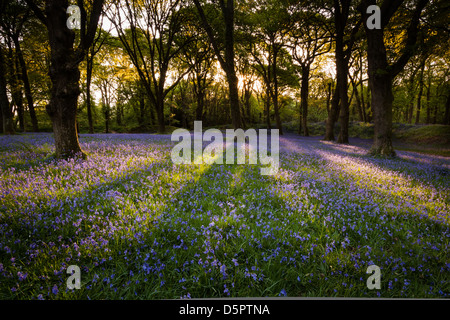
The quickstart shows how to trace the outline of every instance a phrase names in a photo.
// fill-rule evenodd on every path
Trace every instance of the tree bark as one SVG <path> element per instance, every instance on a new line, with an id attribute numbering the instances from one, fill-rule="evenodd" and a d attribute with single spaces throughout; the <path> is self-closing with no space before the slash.
<path id="1" fill-rule="evenodd" d="M 105 133 L 108 134 L 109 132 L 109 123 L 110 117 L 109 106 L 104 106 L 104 110 L 105 124 Z"/>
<path id="2" fill-rule="evenodd" d="M 407 29 L 407 36 L 405 44 L 398 59 L 392 64 L 388 64 L 386 48 L 384 42 L 384 29 L 403 1 L 391 0 L 387 0 L 382 3 L 381 12 L 384 13 L 381 17 L 381 27 L 378 29 L 369 29 L 365 23 L 365 30 L 367 41 L 368 73 L 369 77 L 369 84 L 372 94 L 372 107 L 375 125 L 375 132 L 373 145 L 371 149 L 371 154 L 386 156 L 395 156 L 395 152 L 392 145 L 392 105 L 393 99 L 392 86 L 392 82 L 395 77 L 404 67 L 414 53 L 413 49 L 418 39 L 418 29 L 421 13 L 427 4 L 428 0 L 418 0 Z M 363 20 L 367 20 L 368 16 L 366 10 L 369 5 L 376 5 L 376 0 L 364 0 L 362 4 L 359 8 L 362 14 Z"/>
<path id="3" fill-rule="evenodd" d="M 447 97 L 446 101 L 445 110 L 444 118 L 442 123 L 445 125 L 450 125 L 450 93 L 449 91 Z"/>
<path id="4" fill-rule="evenodd" d="M 11 108 L 13 116 L 16 111 L 17 115 L 19 127 L 19 131 L 25 132 L 24 114 L 23 101 L 22 87 L 19 74 L 19 65 L 17 57 L 13 53 L 13 48 L 11 42 L 12 41 L 8 41 L 8 61 L 9 77 L 9 81 L 11 89 L 11 97 L 12 103 L 16 108 L 15 112 Z"/>
<path id="5" fill-rule="evenodd" d="M 196 120 L 201 121 L 203 121 L 204 100 L 204 94 L 202 93 L 197 93 L 196 96 L 197 100 L 196 115 Z"/>
<path id="6" fill-rule="evenodd" d="M 361 66 L 359 72 L 361 88 L 361 97 L 360 95 L 361 102 L 361 106 L 363 118 L 364 123 L 365 122 L 369 122 L 367 118 L 365 102 L 364 95 L 364 91 L 363 72 L 362 52 L 359 56 L 360 66 Z"/>
<path id="7" fill-rule="evenodd" d="M 89 133 L 92 134 L 94 133 L 93 121 L 92 114 L 91 93 L 91 85 L 93 66 L 93 47 L 91 47 L 91 54 L 87 54 L 86 57 L 86 101 L 87 113 L 89 129 Z"/>
<path id="8" fill-rule="evenodd" d="M 3 133 L 8 135 L 15 134 L 14 124 L 13 120 L 13 116 L 11 108 L 7 94 L 7 82 L 5 76 L 6 72 L 5 67 L 5 63 L 4 59 L 3 54 L 0 49 L 0 109 L 2 117 L 2 125 Z"/>
<path id="9" fill-rule="evenodd" d="M 228 67 L 228 72 L 226 72 L 228 81 L 229 94 L 230 106 L 231 115 L 233 127 L 236 129 L 241 126 L 241 120 L 239 104 L 238 79 L 234 70 L 234 65 Z"/>
<path id="10" fill-rule="evenodd" d="M 142 126 L 143 124 L 143 119 L 142 114 L 143 114 L 142 110 L 144 109 L 144 101 L 143 96 L 140 96 L 138 99 L 138 107 L 134 107 L 133 109 L 139 126 Z"/>
<path id="11" fill-rule="evenodd" d="M 278 101 L 279 95 L 278 83 L 277 68 L 277 61 L 278 51 L 279 49 L 276 44 L 273 44 L 273 65 L 272 63 L 273 80 L 274 90 L 272 91 L 273 95 L 272 97 L 273 99 L 274 111 L 276 124 L 280 135 L 283 135 L 282 125 L 280 117 L 279 108 L 279 99 Z"/>
<path id="12" fill-rule="evenodd" d="M 267 87 L 266 90 L 265 108 L 266 121 L 267 129 L 270 130 L 271 128 L 270 110 L 270 89 Z M 266 85 L 267 86 L 267 83 Z"/>
<path id="13" fill-rule="evenodd" d="M 122 126 L 123 112 L 123 105 L 118 103 L 116 106 L 116 122 L 118 126 Z"/>
<path id="14" fill-rule="evenodd" d="M 335 51 L 335 55 L 337 79 L 337 84 L 336 89 L 339 94 L 338 96 L 334 97 L 334 105 L 333 105 L 327 121 L 325 140 L 331 141 L 334 140 L 334 123 L 339 115 L 340 123 L 340 130 L 337 142 L 340 143 L 348 143 L 348 129 L 349 113 L 348 90 L 348 65 L 354 39 L 355 33 L 359 28 L 359 24 L 353 27 L 350 40 L 347 44 L 347 47 L 344 51 L 344 42 L 345 28 L 349 17 L 350 1 L 348 0 L 334 0 L 334 19 L 336 32 L 335 39 L 336 48 Z M 339 104 L 339 109 L 338 111 L 337 104 Z"/>
<path id="15" fill-rule="evenodd" d="M 197 102 L 196 111 L 196 120 L 199 121 L 203 121 L 204 104 L 205 92 L 205 81 L 204 77 L 202 77 L 201 73 L 197 73 L 196 80 L 193 82 L 194 86 L 194 90 L 196 97 Z"/>
<path id="16" fill-rule="evenodd" d="M 350 78 L 352 85 L 353 90 L 356 101 L 356 107 L 358 112 L 359 118 L 359 119 L 362 123 L 364 120 L 362 108 L 359 94 L 358 89 L 358 84 L 356 84 L 352 76 L 350 76 Z"/>
<path id="17" fill-rule="evenodd" d="M 332 88 L 331 90 L 332 85 L 330 81 L 327 85 L 327 91 L 326 108 L 328 116 L 330 112 L 330 106 L 331 98 Z"/>
<path id="18" fill-rule="evenodd" d="M 437 119 L 437 114 L 438 106 L 435 102 L 433 109 L 433 115 L 432 124 L 436 124 L 437 122 L 436 123 Z"/>
<path id="19" fill-rule="evenodd" d="M 1 96 L 4 94 L 0 93 L 0 129 L 0 133 L 5 133 L 4 130 L 3 116 L 2 107 L 3 109 L 2 104 L 5 102 L 1 102 L 2 98 L 3 99 L 5 98 Z M 0 87 L 0 91 L 2 90 Z M 6 102 L 8 102 L 7 99 Z"/>
<path id="20" fill-rule="evenodd" d="M 301 102 L 296 101 L 296 108 L 298 108 L 299 114 L 299 120 L 298 129 L 297 133 L 300 135 L 301 135 L 303 130 L 302 129 L 302 113 Z"/>
<path id="21" fill-rule="evenodd" d="M 99 87 L 100 87 L 102 104 L 102 109 L 104 117 L 105 123 L 105 133 L 109 133 L 110 117 L 111 112 L 110 103 L 110 95 L 109 84 L 107 80 L 102 80 Z"/>
<path id="22" fill-rule="evenodd" d="M 388 68 L 388 64 L 386 56 L 386 51 L 383 38 L 383 31 L 379 29 L 374 29 L 370 30 L 366 28 L 367 41 L 368 45 L 367 49 L 368 61 L 369 86 L 372 94 L 371 99 L 371 104 L 373 112 L 374 124 L 374 138 L 373 145 L 370 151 L 371 154 L 376 154 L 386 156 L 395 156 L 395 152 L 392 145 L 392 104 L 393 100 L 392 87 L 392 78 Z"/>
<path id="23" fill-rule="evenodd" d="M 395 156 L 395 152 L 392 145 L 392 104 L 393 100 L 392 87 L 392 78 L 388 75 L 373 75 L 373 70 L 368 74 L 372 74 L 373 79 L 370 81 L 370 85 L 372 93 L 372 100 L 374 124 L 375 124 L 374 129 L 375 132 L 373 145 L 371 149 L 371 153 L 387 156 Z"/>
<path id="24" fill-rule="evenodd" d="M 364 86 L 361 82 L 361 97 L 360 95 L 361 102 L 361 106 L 363 117 L 363 121 L 366 123 L 370 122 L 368 120 L 368 119 L 366 111 L 366 105 L 364 97 Z"/>
<path id="25" fill-rule="evenodd" d="M 373 118 L 373 113 L 371 103 L 371 94 L 370 87 L 369 85 L 367 91 L 366 89 L 366 94 L 367 108 L 366 119 L 368 123 L 371 123 Z"/>
<path id="26" fill-rule="evenodd" d="M 302 73 L 301 96 L 301 108 L 300 106 L 302 113 L 302 123 L 303 135 L 305 136 L 309 136 L 309 131 L 307 126 L 308 106 L 309 81 L 310 71 L 310 65 L 305 64 L 307 65 L 302 66 Z"/>
<path id="27" fill-rule="evenodd" d="M 62 158 L 66 158 L 80 154 L 85 157 L 84 153 L 81 149 L 78 139 L 76 125 L 77 101 L 80 91 L 78 84 L 80 77 L 77 60 L 73 47 L 75 37 L 75 33 L 67 28 L 66 24 L 67 16 L 65 11 L 68 6 L 68 0 L 55 0 L 46 2 L 46 11 L 49 40 L 51 51 L 51 63 L 49 73 L 52 84 L 50 104 L 47 107 L 47 111 L 52 121 L 55 140 L 56 156 Z"/>
<path id="28" fill-rule="evenodd" d="M 423 87 L 424 83 L 423 78 L 425 63 L 425 61 L 423 61 L 421 65 L 419 83 L 419 90 L 417 100 L 416 118 L 415 123 L 416 125 L 419 124 L 420 120 L 420 116 L 422 101 Z"/>
<path id="29" fill-rule="evenodd" d="M 202 6 L 198 0 L 193 0 L 202 22 L 204 28 L 207 34 L 216 56 L 224 72 L 225 72 L 228 83 L 229 93 L 229 100 L 232 122 L 234 129 L 238 129 L 241 125 L 242 121 L 241 120 L 239 101 L 238 80 L 236 75 L 235 66 L 234 34 L 234 0 L 219 0 L 220 5 L 225 25 L 225 52 L 223 57 L 212 29 L 204 13 Z"/>
<path id="30" fill-rule="evenodd" d="M 348 62 L 351 48 L 347 48 L 347 58 L 344 49 L 344 32 L 347 20 L 348 20 L 348 15 L 350 3 L 349 1 L 343 1 L 341 9 L 339 4 L 338 6 L 338 1 L 335 0 L 335 15 L 336 37 L 336 47 L 335 51 L 336 69 L 337 74 L 341 77 L 341 81 L 338 81 L 338 85 L 337 89 L 339 90 L 340 106 L 339 118 L 340 122 L 340 130 L 337 141 L 339 143 L 348 143 L 349 110 L 348 91 Z"/>
<path id="31" fill-rule="evenodd" d="M 431 74 L 429 71 L 427 84 L 426 101 L 427 113 L 426 120 L 426 124 L 429 124 L 431 121 L 431 107 L 430 103 L 431 95 Z"/>
<path id="32" fill-rule="evenodd" d="M 38 123 L 35 111 L 33 99 L 31 91 L 30 83 L 29 81 L 27 67 L 23 55 L 18 37 L 13 37 L 13 39 L 21 71 L 21 76 L 24 86 L 24 91 L 27 102 L 31 120 L 32 126 L 34 133 L 39 131 Z"/>
<path id="33" fill-rule="evenodd" d="M 241 116 L 242 116 L 243 122 L 245 122 L 252 123 L 251 106 L 250 100 L 252 93 L 249 83 L 245 83 L 244 86 L 241 101 L 243 108 Z"/>
<path id="34" fill-rule="evenodd" d="M 348 94 L 347 96 L 348 91 L 347 76 L 342 77 L 346 80 L 341 81 L 340 94 L 340 112 L 339 116 L 340 122 L 340 130 L 337 141 L 339 143 L 349 143 L 348 131 L 349 125 L 349 105 Z M 346 68 L 347 72 L 349 70 Z"/>
<path id="35" fill-rule="evenodd" d="M 234 129 L 238 129 L 241 125 L 241 118 L 239 101 L 238 80 L 235 69 L 235 61 L 234 38 L 234 0 L 227 0 L 227 6 L 223 10 L 222 8 L 226 27 L 225 30 L 225 58 L 226 64 L 225 71 L 227 76 L 229 87 L 229 94 L 231 114 L 232 118 L 232 122 Z"/>
<path id="36" fill-rule="evenodd" d="M 164 97 L 163 99 L 162 95 L 157 95 L 157 105 L 155 106 L 156 108 L 156 113 L 158 125 L 158 132 L 161 133 L 165 133 L 165 128 L 164 109 Z"/>
<path id="37" fill-rule="evenodd" d="M 340 99 L 339 94 L 340 94 L 338 86 L 339 86 L 339 82 L 341 81 L 340 77 L 338 74 L 337 79 L 336 88 L 335 88 L 331 102 L 331 107 L 328 116 L 326 124 L 326 130 L 324 140 L 327 141 L 333 141 L 335 140 L 334 133 L 335 122 L 336 122 L 339 112 L 339 103 Z"/>
<path id="38" fill-rule="evenodd" d="M 86 157 L 79 143 L 76 123 L 77 105 L 77 100 L 80 93 L 79 84 L 80 77 L 79 64 L 85 56 L 87 50 L 93 42 L 104 0 L 93 0 L 90 20 L 86 22 L 86 16 L 82 1 L 76 2 L 80 6 L 81 16 L 80 45 L 74 50 L 75 32 L 67 28 L 67 16 L 66 11 L 69 4 L 68 0 L 45 0 L 45 15 L 32 0 L 25 0 L 36 16 L 47 27 L 49 43 L 51 48 L 49 74 L 52 84 L 50 101 L 46 108 L 52 122 L 55 141 L 55 152 L 57 157 L 62 158 L 77 156 Z"/>
<path id="39" fill-rule="evenodd" d="M 12 102 L 14 106 L 15 104 L 16 109 L 19 128 L 19 131 L 24 132 L 26 131 L 24 116 L 23 98 L 22 87 L 18 78 L 17 79 L 17 74 L 15 74 L 15 69 L 12 70 L 14 70 L 14 74 L 12 75 L 11 92 Z"/>
<path id="40" fill-rule="evenodd" d="M 414 106 L 414 82 L 416 74 L 417 69 L 414 71 L 410 77 L 410 79 L 408 87 L 408 94 L 410 95 L 408 103 L 406 107 L 405 118 L 405 122 L 412 123 L 413 114 Z"/>

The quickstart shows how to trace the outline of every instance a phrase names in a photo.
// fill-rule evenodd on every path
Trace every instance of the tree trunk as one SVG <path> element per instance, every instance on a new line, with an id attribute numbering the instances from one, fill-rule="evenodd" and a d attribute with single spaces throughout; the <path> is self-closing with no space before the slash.
<path id="1" fill-rule="evenodd" d="M 202 121 L 203 119 L 204 105 L 204 94 L 205 96 L 204 90 L 204 86 L 203 79 L 199 76 L 197 76 L 196 84 L 194 88 L 194 90 L 196 94 L 197 105 L 196 110 L 196 120 L 198 121 Z"/>
<path id="2" fill-rule="evenodd" d="M 2 106 L 4 102 L 1 101 L 4 97 L 1 97 L 3 94 L 4 93 L 0 93 L 0 128 L 0 133 L 5 133 L 4 130 L 3 115 L 2 108 L 3 108 Z M 5 102 L 8 102 L 7 99 Z M 2 90 L 0 87 L 0 91 Z"/>
<path id="3" fill-rule="evenodd" d="M 305 136 L 309 136 L 309 131 L 307 126 L 308 106 L 309 81 L 310 67 L 309 65 L 306 65 L 302 66 L 302 75 L 301 96 L 301 101 L 302 119 L 302 123 L 303 135 Z"/>
<path id="4" fill-rule="evenodd" d="M 363 111 L 359 95 L 359 93 L 356 85 L 355 87 L 355 93 L 356 103 L 358 111 L 359 118 L 361 122 L 364 122 L 365 120 L 363 115 Z"/>
<path id="5" fill-rule="evenodd" d="M 13 88 L 11 88 L 12 99 L 13 103 L 16 107 L 16 109 L 18 117 L 19 125 L 19 129 L 22 133 L 26 131 L 24 115 L 23 98 L 22 87 L 16 73 L 16 70 L 18 69 L 14 69 L 14 74 L 12 75 L 13 79 Z"/>
<path id="6" fill-rule="evenodd" d="M 240 109 L 241 119 L 241 123 L 242 129 L 243 129 L 247 128 L 247 124 L 245 115 L 245 111 L 244 106 L 241 102 L 240 100 L 240 104 L 241 110 Z"/>
<path id="7" fill-rule="evenodd" d="M 419 90 L 417 100 L 417 104 L 416 117 L 415 124 L 419 124 L 420 120 L 421 104 L 422 100 L 423 88 L 424 83 L 423 80 L 424 69 L 425 65 L 425 61 L 423 61 L 421 66 L 419 82 Z"/>
<path id="8" fill-rule="evenodd" d="M 428 79 L 426 97 L 427 113 L 426 120 L 426 124 L 429 124 L 431 121 L 431 107 L 430 103 L 431 93 L 431 73 L 428 74 Z"/>
<path id="9" fill-rule="evenodd" d="M 52 84 L 50 101 L 46 108 L 52 121 L 55 140 L 55 152 L 57 157 L 67 157 L 80 156 L 86 159 L 86 155 L 81 149 L 78 139 L 76 124 L 77 100 L 80 93 L 79 84 L 80 76 L 79 65 L 93 41 L 99 18 L 102 12 L 103 0 L 92 0 L 90 21 L 86 22 L 85 10 L 81 6 L 81 20 L 80 43 L 77 49 L 73 48 L 75 37 L 75 32 L 69 29 L 66 24 L 68 17 L 66 11 L 69 4 L 69 0 L 45 0 L 45 15 L 32 0 L 25 0 L 29 8 L 34 12 L 36 16 L 47 28 L 51 52 L 49 74 Z M 77 3 L 83 6 L 83 0 Z"/>
<path id="10" fill-rule="evenodd" d="M 395 152 L 392 145 L 392 104 L 393 100 L 392 87 L 392 80 L 390 72 L 388 70 L 388 64 L 386 56 L 386 51 L 383 39 L 383 31 L 378 29 L 370 30 L 366 28 L 366 32 L 368 45 L 367 51 L 368 59 L 368 66 L 369 84 L 371 91 L 371 104 L 373 113 L 374 125 L 374 138 L 373 145 L 370 152 L 373 154 L 387 156 L 395 156 Z"/>
<path id="11" fill-rule="evenodd" d="M 298 107 L 299 115 L 299 119 L 298 130 L 297 132 L 300 136 L 302 133 L 302 115 L 301 102 L 296 101 L 296 110 Z"/>
<path id="12" fill-rule="evenodd" d="M 116 104 L 116 123 L 119 127 L 120 126 L 122 125 L 123 111 L 123 106 L 120 104 Z"/>
<path id="13" fill-rule="evenodd" d="M 179 90 L 180 88 L 180 93 L 178 97 L 177 104 L 179 105 L 181 114 L 181 124 L 180 122 L 181 127 L 190 129 L 189 128 L 189 126 L 186 111 L 188 107 L 186 101 L 187 101 L 186 94 L 186 87 L 180 83 Z"/>
<path id="14" fill-rule="evenodd" d="M 388 156 L 395 156 L 395 152 L 392 145 L 392 106 L 393 98 L 391 77 L 386 75 L 384 76 L 375 76 L 371 82 L 373 114 L 375 127 L 374 130 L 375 131 L 374 140 L 371 152 L 372 154 L 376 154 Z"/>
<path id="15" fill-rule="evenodd" d="M 349 117 L 348 94 L 348 86 L 347 82 L 348 72 L 348 59 L 344 50 L 344 43 L 345 27 L 347 23 L 349 13 L 350 1 L 342 1 L 334 0 L 334 19 L 336 32 L 335 39 L 335 43 L 336 47 L 335 52 L 335 58 L 337 78 L 336 92 L 339 94 L 333 97 L 333 105 L 327 121 L 325 140 L 330 141 L 334 140 L 334 122 L 338 119 L 336 119 L 338 115 L 340 119 L 340 131 L 337 143 L 348 143 L 348 125 Z M 350 51 L 351 47 L 345 50 Z"/>
<path id="16" fill-rule="evenodd" d="M 158 132 L 161 133 L 165 133 L 165 128 L 164 109 L 164 99 L 161 95 L 157 95 L 157 100 L 156 111 L 158 126 Z"/>
<path id="17" fill-rule="evenodd" d="M 154 125 L 156 125 L 157 121 L 156 116 L 156 109 L 154 105 L 150 103 L 149 108 L 151 124 Z M 141 118 L 144 119 L 145 113 L 144 114 L 145 109 L 141 109 L 144 110 L 141 113 Z M 142 100 L 142 103 L 144 103 L 144 100 Z M 144 123 L 144 120 L 142 120 L 142 123 Z M 144 107 L 145 105 L 143 104 L 142 106 Z"/>
<path id="18" fill-rule="evenodd" d="M 364 120 L 362 108 L 360 98 L 358 90 L 358 86 L 355 82 L 353 78 L 350 75 L 350 78 L 352 85 L 353 90 L 356 101 L 356 105 L 360 121 L 363 122 Z"/>
<path id="19" fill-rule="evenodd" d="M 203 119 L 204 100 L 203 94 L 198 93 L 197 95 L 197 99 L 196 116 L 196 120 L 198 121 L 202 121 Z"/>
<path id="20" fill-rule="evenodd" d="M 138 99 L 139 99 L 139 108 L 140 109 L 136 110 L 136 114 L 139 126 L 143 126 L 144 124 L 144 114 L 145 106 L 144 95 L 140 95 Z"/>
<path id="21" fill-rule="evenodd" d="M 168 65 L 167 64 L 160 66 L 160 76 L 157 83 L 155 85 L 155 93 L 157 114 L 158 128 L 158 133 L 165 133 L 165 119 L 164 115 L 165 99 L 166 94 L 164 88 L 166 80 L 166 77 L 168 69 Z"/>
<path id="22" fill-rule="evenodd" d="M 86 101 L 87 113 L 89 129 L 89 133 L 92 134 L 94 133 L 93 120 L 92 115 L 91 94 L 91 85 L 93 66 L 93 50 L 91 50 L 91 54 L 86 55 L 87 59 L 86 78 Z"/>
<path id="23" fill-rule="evenodd" d="M 108 134 L 109 132 L 110 113 L 110 106 L 106 104 L 106 105 L 103 106 L 104 110 L 105 124 L 105 133 Z"/>
<path id="24" fill-rule="evenodd" d="M 414 106 L 414 86 L 415 74 L 416 72 L 414 71 L 410 78 L 409 84 L 408 87 L 408 94 L 410 95 L 408 104 L 406 107 L 405 122 L 412 123 L 412 119 Z"/>
<path id="25" fill-rule="evenodd" d="M 447 97 L 446 101 L 445 110 L 444 118 L 442 123 L 445 125 L 450 125 L 450 94 L 449 91 Z"/>
<path id="26" fill-rule="evenodd" d="M 227 74 L 229 94 L 230 107 L 232 122 L 234 129 L 241 128 L 241 119 L 239 102 L 238 79 L 235 72 L 233 63 L 233 67 L 229 66 Z"/>
<path id="27" fill-rule="evenodd" d="M 279 102 L 278 97 L 279 99 L 278 86 L 278 82 L 276 70 L 277 66 L 277 58 L 276 49 L 274 55 L 273 67 L 274 89 L 272 99 L 273 97 L 274 112 L 277 129 L 279 129 L 279 134 L 281 135 L 283 134 L 282 129 L 282 125 L 279 112 Z"/>
<path id="28" fill-rule="evenodd" d="M 220 5 L 225 25 L 225 53 L 223 58 L 213 31 L 206 17 L 202 7 L 198 0 L 194 0 L 194 3 L 200 16 L 203 25 L 216 55 L 223 70 L 225 72 L 229 88 L 229 99 L 232 122 L 234 129 L 238 129 L 241 125 L 241 119 L 239 101 L 238 80 L 236 75 L 235 66 L 234 34 L 234 14 L 235 16 L 234 0 L 221 0 Z"/>
<path id="29" fill-rule="evenodd" d="M 344 43 L 345 29 L 349 15 L 350 1 L 340 1 L 334 0 L 334 17 L 336 32 L 336 38 L 335 42 L 336 46 L 335 52 L 336 68 L 337 76 L 341 78 L 337 83 L 337 90 L 339 90 L 340 106 L 339 118 L 340 120 L 340 130 L 337 142 L 340 143 L 348 143 L 349 110 L 348 91 L 348 64 L 351 51 L 351 44 L 347 44 L 348 48 L 344 50 Z"/>
<path id="30" fill-rule="evenodd" d="M 432 124 L 436 124 L 437 122 L 437 115 L 438 105 L 436 102 L 433 107 L 433 117 Z"/>
<path id="31" fill-rule="evenodd" d="M 252 94 L 252 90 L 251 92 L 250 88 L 246 88 L 244 96 L 244 103 L 246 111 L 247 119 L 249 123 L 251 123 L 253 122 L 251 108 L 251 101 L 250 101 Z"/>
<path id="32" fill-rule="evenodd" d="M 369 123 L 366 111 L 366 105 L 364 97 L 364 86 L 362 82 L 361 83 L 361 97 L 360 95 L 361 103 L 361 107 L 363 116 L 363 120 L 365 123 Z"/>
<path id="33" fill-rule="evenodd" d="M 413 115 L 414 107 L 414 106 L 413 97 L 412 100 L 410 104 L 409 103 L 408 118 L 407 122 L 410 124 L 412 124 Z"/>
<path id="34" fill-rule="evenodd" d="M 371 123 L 372 121 L 373 115 L 371 103 L 371 96 L 370 85 L 368 85 L 368 87 L 366 91 L 366 96 L 367 106 L 366 111 L 367 109 L 366 118 L 368 123 Z"/>
<path id="35" fill-rule="evenodd" d="M 232 122 L 234 129 L 238 129 L 241 125 L 241 119 L 239 103 L 238 78 L 237 79 L 235 68 L 235 61 L 234 38 L 234 14 L 235 16 L 234 0 L 227 0 L 227 4 L 226 7 L 222 7 L 225 24 L 225 59 L 226 69 L 225 71 L 227 76 L 229 87 L 229 94 L 231 114 L 232 118 Z"/>
<path id="36" fill-rule="evenodd" d="M 105 125 L 105 133 L 108 134 L 109 132 L 109 118 L 110 120 L 109 111 L 109 106 L 106 106 L 105 104 L 104 109 Z"/>
<path id="37" fill-rule="evenodd" d="M 339 90 L 340 106 L 339 121 L 340 119 L 340 130 L 337 141 L 339 143 L 349 143 L 348 137 L 349 115 L 348 87 L 348 82 L 347 78 L 348 72 L 348 64 L 344 56 L 343 50 L 336 49 L 336 57 L 337 73 L 340 74 L 341 80 L 342 81 L 338 81 L 338 85 L 337 89 Z"/>
<path id="38" fill-rule="evenodd" d="M 364 95 L 364 91 L 363 72 L 362 52 L 360 55 L 360 66 L 361 66 L 359 74 L 360 78 L 361 88 L 361 98 L 360 96 L 361 102 L 361 106 L 363 118 L 364 123 L 365 122 L 369 122 L 367 117 L 366 110 Z"/>
<path id="39" fill-rule="evenodd" d="M 335 140 L 334 133 L 334 128 L 339 112 L 339 103 L 340 99 L 339 94 L 339 90 L 338 88 L 340 80 L 341 82 L 339 75 L 337 78 L 336 88 L 335 88 L 331 102 L 331 108 L 329 113 L 328 116 L 326 124 L 326 130 L 324 140 L 327 141 L 333 141 Z"/>
<path id="40" fill-rule="evenodd" d="M 47 107 L 47 111 L 52 121 L 55 140 L 56 156 L 62 158 L 71 157 L 76 155 L 80 155 L 86 157 L 79 144 L 76 126 L 77 101 L 80 91 L 78 83 L 80 79 L 80 73 L 78 68 L 78 64 L 73 47 L 75 37 L 75 33 L 66 27 L 66 22 L 67 18 L 66 9 L 69 5 L 67 0 L 46 1 L 46 6 L 47 26 L 51 51 L 51 60 L 49 73 L 52 84 L 50 104 Z"/>
<path id="41" fill-rule="evenodd" d="M 47 107 L 47 111 L 51 118 L 52 119 L 55 142 L 56 156 L 62 158 L 72 157 L 78 155 L 86 157 L 79 144 L 76 123 L 76 109 L 78 96 L 73 93 L 71 95 L 70 91 L 61 92 L 63 85 L 66 89 L 75 90 L 75 88 L 72 77 L 76 77 L 74 69 L 70 71 L 66 69 L 66 74 L 58 73 L 52 75 L 53 83 L 55 88 L 55 82 L 59 79 L 58 84 L 59 82 L 62 87 L 52 89 L 52 96 L 50 103 Z"/>
<path id="42" fill-rule="evenodd" d="M 19 130 L 22 132 L 26 132 L 26 129 L 24 115 L 24 111 L 23 102 L 22 91 L 20 87 L 19 87 L 15 89 L 16 92 L 14 100 L 16 105 L 18 117 L 19 125 Z"/>
<path id="43" fill-rule="evenodd" d="M 332 89 L 331 88 L 332 85 L 330 81 L 327 85 L 327 94 L 326 105 L 327 115 L 329 115 L 330 111 L 330 105 Z"/>
<path id="44" fill-rule="evenodd" d="M 23 55 L 20 45 L 19 39 L 15 37 L 13 39 L 15 46 L 18 59 L 20 66 L 22 79 L 24 86 L 24 91 L 27 102 L 31 120 L 32 126 L 34 133 L 39 131 L 38 123 L 34 107 L 33 97 L 32 96 L 31 89 L 28 76 L 27 67 Z"/>
<path id="45" fill-rule="evenodd" d="M 270 111 L 270 93 L 268 87 L 266 90 L 265 108 L 266 119 L 267 129 L 270 130 L 271 128 Z"/>
<path id="46" fill-rule="evenodd" d="M 5 76 L 6 72 L 5 71 L 5 64 L 3 54 L 0 49 L 0 109 L 2 117 L 2 125 L 3 133 L 9 135 L 15 133 L 14 127 L 13 116 L 10 104 L 8 99 L 7 92 L 7 82 Z"/>
<path id="47" fill-rule="evenodd" d="M 23 101 L 22 88 L 19 75 L 18 76 L 19 70 L 18 59 L 14 56 L 12 47 L 10 41 L 8 44 L 8 61 L 9 73 L 10 77 L 9 77 L 11 89 L 12 104 L 15 105 L 18 118 L 19 126 L 19 131 L 25 132 L 24 114 Z"/>
<path id="48" fill-rule="evenodd" d="M 233 126 L 235 130 L 241 126 L 241 119 L 239 102 L 238 79 L 234 67 L 234 63 L 227 65 L 226 75 L 228 81 L 229 97 L 230 109 Z M 233 58 L 228 58 L 231 59 Z"/>

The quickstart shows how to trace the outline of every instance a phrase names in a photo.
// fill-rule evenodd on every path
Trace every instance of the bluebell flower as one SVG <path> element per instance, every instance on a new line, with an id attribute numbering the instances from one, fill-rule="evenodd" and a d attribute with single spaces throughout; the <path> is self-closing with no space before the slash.
<path id="1" fill-rule="evenodd" d="M 56 285 L 54 285 L 52 289 L 52 293 L 56 295 L 57 295 L 59 291 Z"/>

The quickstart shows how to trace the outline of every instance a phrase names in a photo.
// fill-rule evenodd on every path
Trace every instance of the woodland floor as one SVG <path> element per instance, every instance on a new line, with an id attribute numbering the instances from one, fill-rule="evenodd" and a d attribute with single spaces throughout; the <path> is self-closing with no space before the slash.
<path id="1" fill-rule="evenodd" d="M 385 159 L 366 156 L 371 140 L 351 139 L 349 146 L 323 142 L 318 137 L 306 138 L 291 134 L 280 137 L 280 168 L 277 174 L 268 177 L 260 174 L 260 165 L 173 165 L 170 156 L 174 144 L 168 135 L 128 134 L 81 134 L 80 143 L 89 156 L 87 160 L 55 160 L 52 134 L 42 133 L 0 137 L 0 299 L 157 299 L 168 298 L 312 296 L 317 297 L 450 297 L 450 158 L 441 156 L 399 150 L 397 159 Z M 69 290 L 66 286 L 68 265 L 81 267 L 81 289 Z M 366 285 L 369 275 L 365 272 L 370 264 L 381 268 L 381 289 L 369 290 Z"/>

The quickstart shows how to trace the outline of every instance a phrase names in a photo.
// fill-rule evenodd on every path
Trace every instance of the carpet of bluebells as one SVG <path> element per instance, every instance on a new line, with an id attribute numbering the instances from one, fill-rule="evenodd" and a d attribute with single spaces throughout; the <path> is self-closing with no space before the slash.
<path id="1" fill-rule="evenodd" d="M 351 145 L 340 145 L 292 135 L 280 137 L 280 169 L 275 176 L 262 176 L 258 165 L 174 165 L 170 157 L 174 144 L 169 135 L 123 134 L 101 135 L 81 135 L 80 143 L 88 155 L 88 160 L 55 160 L 52 134 L 41 133 L 0 137 L 0 299 L 166 299 L 218 297 L 379 297 L 450 298 L 450 158 L 399 151 L 396 159 L 367 157 L 368 141 L 351 140 Z M 67 267 L 75 264 L 81 268 L 81 289 L 67 289 Z M 378 265 L 381 270 L 381 289 L 367 289 L 368 265 Z"/>

